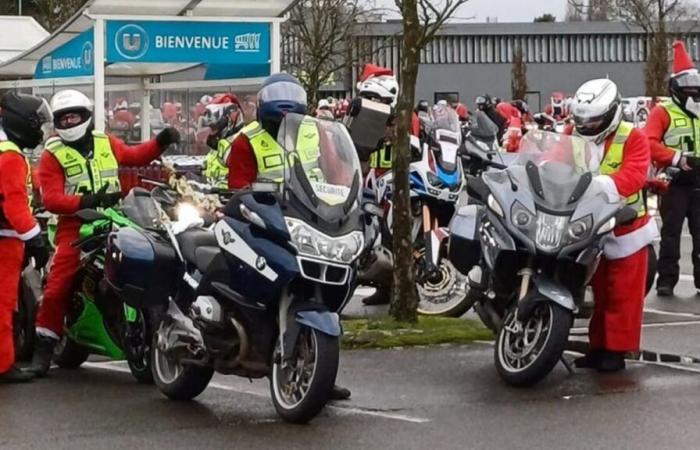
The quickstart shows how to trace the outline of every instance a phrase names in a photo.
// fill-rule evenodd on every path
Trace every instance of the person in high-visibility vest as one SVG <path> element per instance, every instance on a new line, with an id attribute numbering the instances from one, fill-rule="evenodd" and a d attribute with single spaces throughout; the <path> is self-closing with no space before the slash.
<path id="1" fill-rule="evenodd" d="M 49 212 L 59 215 L 55 240 L 56 250 L 49 272 L 42 302 L 36 318 L 36 332 L 37 336 L 32 364 L 27 368 L 41 377 L 48 372 L 55 345 L 63 335 L 64 321 L 74 287 L 74 279 L 80 265 L 80 250 L 70 244 L 78 239 L 81 222 L 74 214 L 79 210 L 111 207 L 118 203 L 121 197 L 121 189 L 118 173 L 119 166 L 144 166 L 160 156 L 171 144 L 179 142 L 179 133 L 173 128 L 165 128 L 153 139 L 137 146 L 129 147 L 117 138 L 94 130 L 91 101 L 81 92 L 74 90 L 63 90 L 55 94 L 50 102 L 54 115 L 54 126 L 58 135 L 47 140 L 39 165 L 42 198 L 44 205 Z"/>
<path id="2" fill-rule="evenodd" d="M 305 115 L 307 111 L 307 95 L 298 79 L 289 74 L 280 73 L 269 76 L 263 83 L 258 95 L 257 120 L 251 122 L 243 128 L 232 144 L 228 160 L 229 174 L 228 183 L 229 189 L 242 189 L 248 187 L 257 180 L 270 180 L 281 181 L 285 168 L 285 158 L 284 151 L 277 143 L 277 137 L 280 126 L 285 115 L 292 113 Z M 317 133 L 298 133 L 297 151 L 308 174 L 318 162 L 318 141 L 320 137 Z M 350 390 L 336 385 L 333 389 L 333 399 L 338 400 L 348 399 L 351 395 Z M 314 124 L 313 131 L 317 130 Z M 306 125 L 302 122 L 301 127 Z"/>
<path id="3" fill-rule="evenodd" d="M 212 130 L 207 142 L 210 150 L 205 159 L 203 174 L 209 183 L 218 188 L 227 188 L 228 180 L 228 169 L 227 162 L 231 144 L 245 123 L 241 109 L 241 103 L 235 94 L 231 93 L 217 95 L 207 107 L 205 118 L 207 125 Z"/>
<path id="4" fill-rule="evenodd" d="M 33 96 L 10 92 L 4 95 L 0 103 L 0 118 L 2 125 L 0 132 L 0 256 L 0 329 L 0 383 L 32 381 L 33 373 L 20 370 L 15 364 L 13 332 L 13 314 L 17 306 L 19 283 L 25 254 L 33 259 L 36 268 L 40 269 L 48 263 L 49 255 L 40 228 L 32 214 L 31 203 L 32 187 L 29 163 L 23 153 L 23 149 L 33 149 L 42 143 L 43 137 L 42 125 L 51 121 L 51 113 L 48 105 L 43 99 Z"/>
<path id="5" fill-rule="evenodd" d="M 674 177 L 665 193 L 660 196 L 659 210 L 662 220 L 660 251 L 658 268 L 657 291 L 658 296 L 672 296 L 680 274 L 679 264 L 681 237 L 684 222 L 687 218 L 693 246 L 692 257 L 694 281 L 695 288 L 700 292 L 700 172 L 689 167 L 684 152 L 700 158 L 700 76 L 682 41 L 678 41 L 673 44 L 674 52 L 673 72 L 669 85 L 671 99 L 656 105 L 650 113 L 645 128 L 650 144 L 652 161 L 657 169 L 663 169 L 670 166 L 680 167 L 681 171 Z"/>
<path id="6" fill-rule="evenodd" d="M 644 190 L 650 165 L 649 143 L 643 132 L 634 128 L 632 124 L 622 121 L 622 100 L 616 84 L 609 79 L 597 79 L 585 83 L 577 90 L 572 108 L 572 115 L 575 122 L 574 134 L 588 141 L 592 150 L 588 157 L 597 162 L 600 174 L 593 179 L 611 198 L 626 199 L 628 205 L 637 209 L 637 217 L 632 223 L 618 226 L 614 230 L 610 240 L 606 242 L 603 256 L 591 282 L 595 300 L 595 308 L 589 324 L 590 350 L 586 355 L 574 361 L 579 368 L 593 368 L 603 372 L 619 371 L 625 368 L 624 353 L 639 351 L 643 303 L 646 293 L 646 283 L 648 263 L 648 247 L 658 234 L 655 221 L 647 213 Z M 584 167 L 596 167 L 592 162 Z"/>

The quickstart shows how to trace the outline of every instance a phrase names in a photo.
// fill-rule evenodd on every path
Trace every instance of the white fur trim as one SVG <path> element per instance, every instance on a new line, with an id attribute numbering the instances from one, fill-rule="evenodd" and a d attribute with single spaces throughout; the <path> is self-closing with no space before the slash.
<path id="1" fill-rule="evenodd" d="M 36 334 L 41 336 L 50 338 L 58 341 L 60 338 L 56 333 L 49 329 L 42 327 L 36 327 Z"/>
<path id="2" fill-rule="evenodd" d="M 10 229 L 0 229 L 0 237 L 8 237 L 17 238 L 23 241 L 26 241 L 40 234 L 41 229 L 37 223 L 33 228 L 26 232 L 21 234 L 14 230 Z"/>
<path id="3" fill-rule="evenodd" d="M 660 235 L 655 220 L 651 217 L 650 220 L 642 227 L 623 235 L 619 236 L 610 235 L 604 246 L 604 251 L 605 257 L 612 260 L 624 258 L 633 254 L 650 244 Z"/>
<path id="4" fill-rule="evenodd" d="M 672 161 L 672 166 L 678 166 L 679 163 L 682 156 L 682 154 L 680 151 L 676 151 Z"/>

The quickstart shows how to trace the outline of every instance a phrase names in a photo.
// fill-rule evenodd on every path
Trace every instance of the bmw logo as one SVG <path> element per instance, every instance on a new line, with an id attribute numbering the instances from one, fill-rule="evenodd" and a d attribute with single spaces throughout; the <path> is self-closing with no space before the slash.
<path id="1" fill-rule="evenodd" d="M 123 26 L 116 32 L 114 45 L 118 53 L 123 57 L 130 60 L 135 60 L 141 58 L 146 54 L 149 45 L 147 32 L 141 27 L 134 24 L 128 24 Z"/>
<path id="2" fill-rule="evenodd" d="M 256 265 L 257 270 L 261 271 L 265 269 L 267 266 L 267 264 L 265 258 L 261 256 L 259 256 L 256 261 L 255 265 Z"/>

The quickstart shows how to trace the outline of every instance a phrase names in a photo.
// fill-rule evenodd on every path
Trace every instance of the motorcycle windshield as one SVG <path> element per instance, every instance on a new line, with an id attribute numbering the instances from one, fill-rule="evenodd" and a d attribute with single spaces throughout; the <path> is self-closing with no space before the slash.
<path id="1" fill-rule="evenodd" d="M 458 116 L 454 110 L 447 106 L 441 105 L 436 105 L 431 112 L 431 119 L 429 125 L 432 140 L 438 150 L 436 157 L 439 164 L 444 171 L 451 173 L 455 171 L 457 167 L 458 150 L 461 144 L 461 130 Z"/>
<path id="2" fill-rule="evenodd" d="M 158 227 L 162 222 L 160 212 L 155 203 L 155 201 L 147 191 L 140 189 L 132 189 L 127 196 L 123 199 L 121 208 L 123 213 L 138 226 L 144 228 L 151 228 Z"/>
<path id="3" fill-rule="evenodd" d="M 345 218 L 350 211 L 359 206 L 359 195 L 361 183 L 361 168 L 355 147 L 343 123 L 297 114 L 287 114 L 280 125 L 277 141 L 285 153 L 284 176 L 285 189 L 291 191 L 293 195 L 320 218 L 328 222 L 337 222 Z"/>
<path id="4" fill-rule="evenodd" d="M 518 177 L 524 176 L 535 194 L 536 202 L 553 211 L 561 211 L 570 210 L 573 204 L 586 190 L 590 181 L 581 180 L 582 176 L 587 173 L 594 175 L 598 174 L 603 150 L 596 147 L 580 137 L 538 130 L 531 130 L 522 139 L 520 149 L 516 156 L 509 166 Z M 516 169 L 521 166 L 521 170 Z"/>

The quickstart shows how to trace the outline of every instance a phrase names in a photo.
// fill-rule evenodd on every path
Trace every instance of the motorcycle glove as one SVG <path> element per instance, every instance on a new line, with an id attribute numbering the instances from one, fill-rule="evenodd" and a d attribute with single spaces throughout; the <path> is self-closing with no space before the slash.
<path id="1" fill-rule="evenodd" d="M 167 149 L 171 144 L 176 144 L 181 142 L 180 133 L 174 127 L 169 127 L 164 129 L 156 135 L 156 140 L 159 146 L 163 149 Z"/>
<path id="2" fill-rule="evenodd" d="M 49 257 L 49 252 L 42 235 L 39 234 L 25 242 L 25 249 L 28 256 L 34 259 L 34 267 L 37 269 L 42 269 L 48 263 Z"/>

